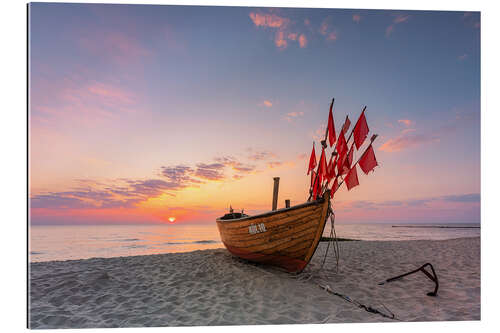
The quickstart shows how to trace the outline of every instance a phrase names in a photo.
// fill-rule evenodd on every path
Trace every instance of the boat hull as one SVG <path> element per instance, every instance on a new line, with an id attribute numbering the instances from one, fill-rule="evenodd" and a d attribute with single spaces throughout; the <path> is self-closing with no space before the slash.
<path id="1" fill-rule="evenodd" d="M 217 224 L 222 241 L 228 251 L 234 255 L 247 260 L 281 267 L 290 272 L 301 272 L 309 262 L 317 247 L 325 226 L 329 204 L 329 190 L 321 199 L 292 207 L 274 211 L 259 215 L 229 220 L 217 219 Z"/>

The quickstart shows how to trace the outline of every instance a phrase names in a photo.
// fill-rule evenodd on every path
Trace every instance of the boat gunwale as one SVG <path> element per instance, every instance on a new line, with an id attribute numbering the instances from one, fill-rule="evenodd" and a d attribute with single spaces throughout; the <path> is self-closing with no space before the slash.
<path id="1" fill-rule="evenodd" d="M 223 223 L 238 222 L 266 217 L 295 210 L 296 209 L 304 208 L 310 206 L 323 204 L 325 200 L 324 198 L 320 198 L 314 201 L 308 202 L 307 202 L 287 208 L 283 208 L 273 211 L 269 211 L 261 214 L 249 216 L 244 217 L 235 219 L 226 219 L 222 220 L 221 218 L 217 218 L 216 221 L 217 222 Z"/>

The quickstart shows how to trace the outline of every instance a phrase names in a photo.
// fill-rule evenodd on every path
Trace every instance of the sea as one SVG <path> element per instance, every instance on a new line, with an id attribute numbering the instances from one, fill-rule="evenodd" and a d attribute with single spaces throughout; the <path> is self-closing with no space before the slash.
<path id="1" fill-rule="evenodd" d="M 186 252 L 224 247 L 215 224 L 165 224 L 163 225 L 58 225 L 31 226 L 29 233 L 29 262 L 36 262 L 96 258 L 158 254 L 163 253 Z M 441 224 L 396 224 L 378 223 L 362 224 L 350 223 L 348 224 L 336 224 L 334 229 L 337 237 L 360 240 L 381 241 L 426 240 L 441 240 L 468 237 L 480 237 L 480 224 L 453 223 Z M 322 235 L 329 236 L 330 230 L 329 221 Z"/>

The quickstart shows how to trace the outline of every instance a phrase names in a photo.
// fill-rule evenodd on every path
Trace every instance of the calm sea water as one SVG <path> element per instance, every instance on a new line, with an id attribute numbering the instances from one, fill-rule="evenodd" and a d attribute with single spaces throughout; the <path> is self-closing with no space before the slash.
<path id="1" fill-rule="evenodd" d="M 29 258 L 31 262 L 82 259 L 97 257 L 113 257 L 191 251 L 224 247 L 222 246 L 216 225 L 178 225 L 111 225 L 89 226 L 31 226 L 30 231 L 30 253 Z M 400 225 L 405 227 L 394 227 L 390 224 L 336 224 L 335 229 L 338 237 L 362 240 L 407 240 L 426 239 L 437 240 L 467 237 L 480 237 L 479 224 L 454 224 L 422 225 L 418 228 L 414 228 L 409 225 Z M 330 234 L 330 228 L 328 224 L 324 232 L 325 237 Z"/>

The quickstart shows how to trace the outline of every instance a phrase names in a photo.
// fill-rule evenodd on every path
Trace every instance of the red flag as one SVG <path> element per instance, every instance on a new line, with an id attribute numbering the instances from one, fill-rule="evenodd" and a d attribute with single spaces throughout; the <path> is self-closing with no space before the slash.
<path id="1" fill-rule="evenodd" d="M 320 176 L 316 177 L 315 178 L 313 189 L 313 200 L 316 200 L 320 190 L 321 183 L 319 177 Z"/>
<path id="2" fill-rule="evenodd" d="M 346 118 L 346 119 L 342 128 L 342 130 L 344 133 L 348 133 L 347 132 L 349 128 L 351 123 L 347 115 Z"/>
<path id="3" fill-rule="evenodd" d="M 359 185 L 359 183 L 356 169 L 356 165 L 354 165 L 350 170 L 345 178 L 346 185 L 348 189 L 349 190 L 358 185 Z"/>
<path id="4" fill-rule="evenodd" d="M 349 170 L 349 167 L 346 168 L 345 166 L 347 158 L 347 156 L 345 153 L 343 156 L 339 156 L 339 157 L 337 160 L 337 172 L 339 176 L 342 175 L 346 174 Z"/>
<path id="5" fill-rule="evenodd" d="M 350 168 L 352 164 L 353 159 L 354 143 L 351 147 L 347 156 L 347 160 L 346 163 L 348 168 Z"/>
<path id="6" fill-rule="evenodd" d="M 332 112 L 333 100 L 330 106 L 328 121 L 328 126 L 327 131 L 328 129 L 328 135 L 330 146 L 331 148 L 336 141 L 336 136 L 333 118 Z"/>
<path id="7" fill-rule="evenodd" d="M 368 124 L 367 126 L 366 118 L 363 111 L 358 120 L 354 128 L 354 141 L 356 145 L 356 148 L 359 149 L 363 143 L 369 131 Z"/>
<path id="8" fill-rule="evenodd" d="M 366 150 L 361 158 L 359 162 L 359 164 L 362 170 L 365 174 L 368 174 L 370 170 L 371 171 L 378 165 L 374 152 L 372 145 L 370 145 Z"/>
<path id="9" fill-rule="evenodd" d="M 333 156 L 332 156 L 327 167 L 327 179 L 328 185 L 329 183 L 334 176 L 335 178 L 335 168 L 336 158 L 335 160 L 331 160 L 333 159 Z"/>
<path id="10" fill-rule="evenodd" d="M 339 160 L 346 153 L 348 149 L 346 141 L 344 136 L 344 132 L 342 131 L 341 131 L 338 138 L 337 146 L 336 146 L 339 157 Z"/>
<path id="11" fill-rule="evenodd" d="M 331 197 L 333 200 L 334 194 L 338 188 L 338 178 L 336 177 L 331 189 Z"/>
<path id="12" fill-rule="evenodd" d="M 327 169 L 325 153 L 325 149 L 323 148 L 319 163 L 318 172 L 319 183 L 321 184 L 326 175 Z"/>
<path id="13" fill-rule="evenodd" d="M 313 190 L 313 200 L 316 200 L 317 192 L 317 188 L 316 184 L 318 183 L 318 177 L 315 177 L 314 181 Z"/>
<path id="14" fill-rule="evenodd" d="M 310 171 L 315 169 L 313 168 L 315 168 L 317 164 L 316 160 L 316 156 L 314 144 L 313 142 L 313 148 L 310 157 L 309 165 L 307 175 L 309 175 Z"/>
<path id="15" fill-rule="evenodd" d="M 313 186 L 316 175 L 316 173 L 313 169 L 311 175 L 311 187 Z"/>

